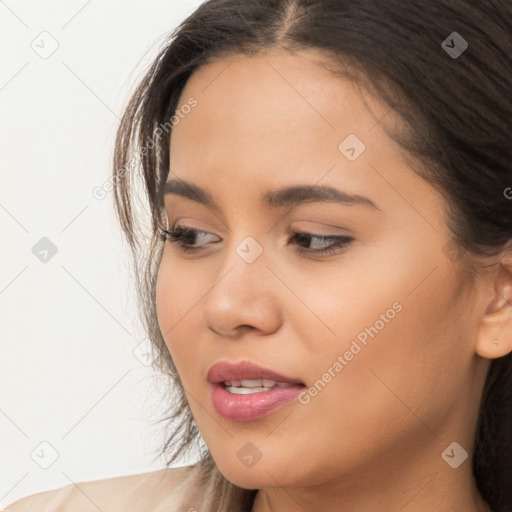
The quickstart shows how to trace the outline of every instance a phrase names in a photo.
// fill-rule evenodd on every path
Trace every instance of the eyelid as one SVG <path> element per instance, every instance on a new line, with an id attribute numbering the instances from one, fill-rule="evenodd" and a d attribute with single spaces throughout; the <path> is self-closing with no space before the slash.
<path id="1" fill-rule="evenodd" d="M 184 224 L 179 226 L 184 229 L 193 229 L 199 231 L 205 231 L 212 234 L 210 230 L 211 229 L 218 231 L 231 231 L 222 223 L 219 224 L 215 219 L 208 224 L 213 225 L 207 228 L 201 227 L 190 223 L 202 222 L 199 217 L 190 216 L 186 215 L 170 215 L 165 209 L 165 214 L 166 230 L 175 230 L 177 224 L 184 223 Z M 172 223 L 168 220 L 173 217 L 178 218 L 178 220 L 176 220 Z"/>
<path id="2" fill-rule="evenodd" d="M 339 205 L 334 203 L 326 203 L 321 205 L 322 209 L 318 211 L 319 203 L 304 203 L 296 211 L 291 214 L 296 218 L 290 219 L 289 216 L 290 212 L 285 215 L 280 215 L 276 223 L 276 217 L 272 216 L 268 218 L 269 231 L 276 228 L 283 223 L 290 223 L 293 225 L 298 222 L 303 223 L 312 224 L 311 230 L 318 232 L 318 224 L 328 230 L 340 230 L 345 233 L 353 233 L 350 229 L 331 223 L 338 222 L 342 219 L 348 221 L 347 215 L 340 216 Z M 191 219 L 201 222 L 200 218 L 187 215 L 190 210 L 178 206 L 164 205 L 163 210 L 167 224 L 166 229 L 170 229 L 169 218 L 180 218 L 179 222 L 184 219 Z M 212 224 L 217 231 L 222 231 L 226 233 L 232 233 L 232 231 L 226 223 L 215 214 L 213 214 L 213 219 L 208 223 Z M 309 220 L 297 218 L 300 210 L 300 216 L 311 216 L 315 220 Z M 204 205 L 196 205 L 201 209 L 206 208 Z M 209 210 L 206 215 L 210 216 L 211 210 Z M 192 226 L 190 227 L 194 229 L 203 229 Z M 341 218 L 337 221 L 333 219 Z M 200 216 L 204 215 L 201 212 Z M 331 210 L 332 207 L 336 208 Z"/>
<path id="3" fill-rule="evenodd" d="M 333 237 L 338 236 L 353 236 L 354 232 L 350 229 L 318 221 L 294 221 L 288 226 L 288 232 L 303 232 L 307 234 L 313 234 L 317 236 Z M 301 223 L 301 226 L 296 226 L 296 223 Z M 304 228 L 304 222 L 307 224 Z M 325 230 L 325 234 L 321 232 Z"/>
<path id="4" fill-rule="evenodd" d="M 294 245 L 298 254 L 304 254 L 310 258 L 318 257 L 325 258 L 330 255 L 338 255 L 343 252 L 352 245 L 355 240 L 354 236 L 340 235 L 326 235 L 314 233 L 307 231 L 295 230 L 289 229 L 287 242 L 286 246 Z M 194 254 L 201 253 L 208 246 L 195 246 L 184 243 L 183 240 L 187 238 L 184 234 L 192 233 L 194 238 L 199 234 L 217 236 L 207 231 L 180 225 L 175 223 L 171 232 L 163 229 L 162 240 L 177 246 L 178 251 L 184 254 Z M 319 239 L 332 242 L 321 248 L 307 248 L 301 247 L 299 241 L 301 236 L 306 238 L 315 239 Z M 214 244 L 220 242 L 213 242 Z"/>
<path id="5" fill-rule="evenodd" d="M 318 237 L 330 238 L 343 237 L 347 238 L 350 237 L 354 238 L 355 234 L 352 230 L 318 221 L 298 221 L 296 220 L 287 226 L 286 235 L 297 234 L 303 234 Z M 170 225 L 168 217 L 166 217 L 166 231 L 174 231 L 178 228 L 184 230 L 194 230 L 200 232 L 207 233 L 216 236 L 209 228 L 204 228 L 188 224 L 188 222 L 181 224 L 184 219 L 176 220 L 170 228 Z M 310 227 L 294 227 L 295 222 L 305 222 L 313 225 Z M 326 233 L 322 233 L 320 228 L 318 227 L 318 223 L 328 230 Z M 272 228 L 273 230 L 276 226 L 275 224 Z M 338 231 L 333 233 L 333 230 Z"/>

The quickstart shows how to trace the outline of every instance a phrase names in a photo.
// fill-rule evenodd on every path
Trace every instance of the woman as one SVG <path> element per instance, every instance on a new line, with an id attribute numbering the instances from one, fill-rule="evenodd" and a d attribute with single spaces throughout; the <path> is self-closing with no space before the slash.
<path id="1" fill-rule="evenodd" d="M 202 450 L 201 460 L 189 466 L 72 485 L 21 499 L 6 509 L 10 512 L 51 510 L 154 511 L 426 511 L 503 512 L 512 510 L 512 270 L 512 75 L 512 5 L 504 0 L 371 1 L 367 0 L 208 0 L 173 33 L 133 95 L 119 127 L 114 162 L 116 204 L 121 224 L 133 251 L 140 279 L 141 308 L 160 368 L 169 376 L 170 436 L 163 450 L 169 466 L 198 441 Z M 146 240 L 134 206 L 141 177 L 151 214 L 151 236 Z"/>

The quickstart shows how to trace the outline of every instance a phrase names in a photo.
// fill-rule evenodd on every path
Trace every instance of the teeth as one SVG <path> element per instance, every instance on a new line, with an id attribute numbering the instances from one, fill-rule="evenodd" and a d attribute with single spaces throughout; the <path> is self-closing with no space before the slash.
<path id="1" fill-rule="evenodd" d="M 230 393 L 237 394 L 250 394 L 264 392 L 270 390 L 274 388 L 258 387 L 228 387 L 224 388 Z"/>
<path id="2" fill-rule="evenodd" d="M 248 394 L 267 391 L 276 388 L 290 387 L 294 384 L 273 381 L 269 379 L 248 379 L 246 380 L 238 380 L 224 381 L 225 388 L 228 392 L 236 394 Z"/>

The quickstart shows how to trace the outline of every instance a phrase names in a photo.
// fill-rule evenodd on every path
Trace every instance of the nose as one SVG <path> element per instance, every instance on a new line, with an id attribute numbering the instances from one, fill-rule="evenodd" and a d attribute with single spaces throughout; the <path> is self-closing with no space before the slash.
<path id="1" fill-rule="evenodd" d="M 252 332 L 258 335 L 265 335 L 272 334 L 280 328 L 282 318 L 277 291 L 282 285 L 266 265 L 262 257 L 254 262 L 248 264 L 235 253 L 218 274 L 212 287 L 205 297 L 202 306 L 201 314 L 203 324 L 213 332 L 220 336 L 232 339 L 239 339 L 247 332 Z"/>

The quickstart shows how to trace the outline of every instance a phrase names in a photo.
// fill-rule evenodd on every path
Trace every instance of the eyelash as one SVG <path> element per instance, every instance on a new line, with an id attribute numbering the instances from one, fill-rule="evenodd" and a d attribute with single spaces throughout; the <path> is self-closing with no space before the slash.
<path id="1" fill-rule="evenodd" d="M 335 254 L 339 252 L 335 249 L 342 249 L 349 246 L 354 239 L 347 236 L 328 236 L 318 235 L 302 231 L 294 231 L 292 236 L 289 241 L 307 238 L 319 239 L 324 241 L 329 240 L 338 240 L 334 243 L 323 249 L 312 249 L 298 248 L 299 253 L 306 253 L 325 256 Z M 187 238 L 192 235 L 193 239 L 199 233 L 210 234 L 207 232 L 190 228 L 186 228 L 178 226 L 172 232 L 162 228 L 161 239 L 177 245 L 180 251 L 189 253 L 201 251 L 203 247 L 192 247 L 182 241 Z"/>

